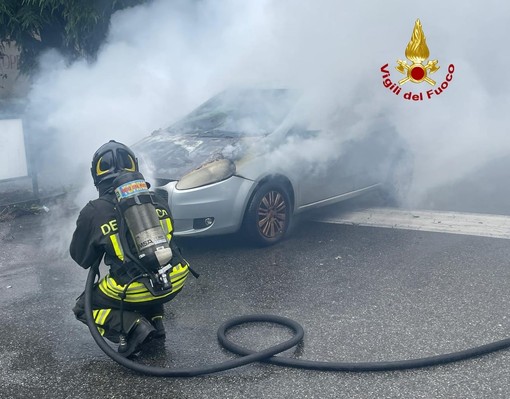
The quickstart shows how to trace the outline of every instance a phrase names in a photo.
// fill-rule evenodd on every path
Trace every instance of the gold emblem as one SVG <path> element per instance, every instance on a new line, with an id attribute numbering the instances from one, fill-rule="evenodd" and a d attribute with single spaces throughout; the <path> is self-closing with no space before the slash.
<path id="1" fill-rule="evenodd" d="M 401 74 L 408 74 L 405 78 L 401 79 L 398 83 L 402 85 L 408 81 L 415 83 L 420 83 L 424 81 L 434 86 L 436 82 L 427 76 L 437 71 L 441 67 L 437 66 L 438 60 L 429 60 L 427 64 L 423 64 L 423 61 L 429 58 L 429 51 L 423 31 L 421 23 L 418 18 L 415 23 L 411 38 L 406 48 L 405 53 L 406 58 L 410 60 L 413 64 L 409 65 L 406 61 L 397 60 L 398 65 L 395 67 Z"/>

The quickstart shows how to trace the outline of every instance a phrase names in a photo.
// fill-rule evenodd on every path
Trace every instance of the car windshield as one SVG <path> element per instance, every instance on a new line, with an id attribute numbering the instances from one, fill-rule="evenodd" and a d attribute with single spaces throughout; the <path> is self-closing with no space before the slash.
<path id="1" fill-rule="evenodd" d="M 171 127 L 172 130 L 178 130 L 184 133 L 189 133 L 212 136 L 262 136 L 271 133 L 282 123 L 295 101 L 295 94 L 286 89 L 254 90 L 227 90 L 210 99 Z"/>

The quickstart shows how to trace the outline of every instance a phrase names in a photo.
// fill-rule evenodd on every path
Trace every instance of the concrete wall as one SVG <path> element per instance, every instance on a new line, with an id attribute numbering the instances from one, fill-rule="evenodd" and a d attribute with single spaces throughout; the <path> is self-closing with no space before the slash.
<path id="1" fill-rule="evenodd" d="M 18 98 L 26 96 L 28 92 L 29 86 L 28 78 L 24 75 L 20 74 L 19 65 L 19 59 L 20 57 L 19 50 L 13 42 L 4 42 L 0 50 L 0 98 Z"/>
<path id="2" fill-rule="evenodd" d="M 28 170 L 25 147 L 25 141 L 22 122 L 22 119 L 0 119 L 0 180 L 10 179 L 24 177 L 28 176 Z"/>
<path id="3" fill-rule="evenodd" d="M 29 171 L 27 162 L 26 153 L 25 137 L 22 122 L 27 94 L 29 89 L 29 79 L 24 75 L 20 74 L 19 62 L 20 56 L 19 50 L 14 43 L 3 43 L 0 47 L 0 171 L 0 183 L 10 181 L 8 188 L 13 189 L 13 179 L 18 179 L 27 176 Z M 5 196 L 5 192 L 0 189 L 0 197 Z"/>

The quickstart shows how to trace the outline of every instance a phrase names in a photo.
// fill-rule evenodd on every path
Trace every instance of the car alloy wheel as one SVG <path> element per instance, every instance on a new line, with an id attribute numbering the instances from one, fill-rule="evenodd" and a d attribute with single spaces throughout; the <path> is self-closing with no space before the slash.
<path id="1" fill-rule="evenodd" d="M 269 191 L 261 200 L 257 211 L 258 217 L 258 227 L 261 235 L 269 239 L 273 239 L 284 231 L 286 224 L 287 205 L 283 196 L 279 191 Z"/>
<path id="2" fill-rule="evenodd" d="M 287 231 L 290 222 L 291 214 L 291 204 L 289 196 L 285 189 L 279 185 L 275 183 L 268 182 L 263 184 L 256 192 L 253 197 L 247 210 L 244 228 L 246 232 L 255 242 L 261 245 L 268 245 L 273 244 L 281 240 Z"/>

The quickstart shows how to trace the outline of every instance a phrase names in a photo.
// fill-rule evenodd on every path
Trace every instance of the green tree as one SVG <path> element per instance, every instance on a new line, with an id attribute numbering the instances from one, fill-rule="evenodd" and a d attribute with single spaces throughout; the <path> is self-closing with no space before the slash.
<path id="1" fill-rule="evenodd" d="M 57 49 L 70 60 L 82 57 L 89 59 L 94 59 L 107 33 L 111 16 L 115 11 L 146 2 L 151 0 L 0 0 L 0 42 L 14 41 L 20 49 L 20 67 L 23 72 L 27 72 L 35 67 L 38 55 L 45 50 L 52 48 Z"/>

